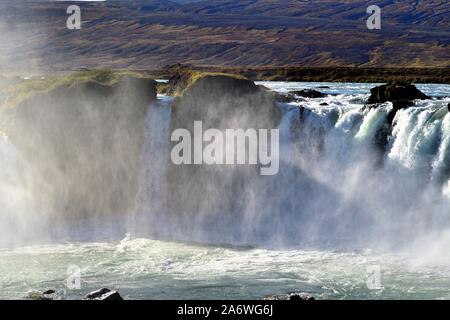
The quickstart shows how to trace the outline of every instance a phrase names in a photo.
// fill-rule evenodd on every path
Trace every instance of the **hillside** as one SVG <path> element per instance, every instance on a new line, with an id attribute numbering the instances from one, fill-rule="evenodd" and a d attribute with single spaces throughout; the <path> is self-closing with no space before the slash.
<path id="1" fill-rule="evenodd" d="M 449 67 L 450 18 L 448 2 L 439 0 L 423 1 L 398 1 L 390 0 L 378 1 L 383 10 L 382 30 L 373 32 L 366 28 L 366 13 L 367 1 L 349 1 L 323 0 L 311 1 L 289 0 L 239 0 L 178 1 L 158 0 L 109 1 L 98 3 L 82 3 L 83 26 L 81 31 L 70 31 L 65 28 L 67 3 L 4 0 L 0 5 L 0 32 L 2 36 L 2 45 L 0 49 L 0 69 L 9 69 L 21 65 L 25 68 L 32 66 L 47 69 L 109 68 L 160 69 L 164 66 L 178 63 L 208 66 L 241 67 L 288 66 L 333 67 Z"/>

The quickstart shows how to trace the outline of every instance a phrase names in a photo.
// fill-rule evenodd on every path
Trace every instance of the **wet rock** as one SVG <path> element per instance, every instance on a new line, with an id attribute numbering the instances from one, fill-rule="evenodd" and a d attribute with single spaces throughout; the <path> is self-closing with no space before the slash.
<path id="1" fill-rule="evenodd" d="M 316 90 L 310 89 L 304 89 L 302 90 L 292 91 L 288 93 L 301 97 L 310 98 L 321 98 L 326 96 L 326 94 L 324 94 Z"/>
<path id="2" fill-rule="evenodd" d="M 289 93 L 285 94 L 279 93 L 273 93 L 274 95 L 275 100 L 282 103 L 301 102 L 305 101 L 305 100 L 299 97 Z"/>
<path id="3" fill-rule="evenodd" d="M 413 101 L 405 100 L 397 100 L 392 102 L 393 104 L 394 109 L 400 109 L 407 108 L 415 105 Z"/>
<path id="4" fill-rule="evenodd" d="M 316 88 L 321 89 L 330 89 L 330 87 L 328 86 L 319 86 Z"/>
<path id="5" fill-rule="evenodd" d="M 277 93 L 274 93 L 275 100 L 278 102 L 285 103 L 296 102 L 296 98 L 290 95 L 281 94 Z"/>
<path id="6" fill-rule="evenodd" d="M 51 289 L 43 292 L 44 295 L 49 295 L 57 293 L 55 292 L 57 291 Z"/>
<path id="7" fill-rule="evenodd" d="M 368 101 L 369 104 L 374 104 L 379 103 L 390 102 L 397 103 L 400 108 L 409 106 L 408 102 L 418 99 L 423 100 L 430 98 L 419 90 L 412 84 L 398 83 L 390 83 L 388 84 L 379 86 L 371 89 L 371 94 Z"/>
<path id="8" fill-rule="evenodd" d="M 450 103 L 448 103 L 447 108 L 450 113 Z"/>
<path id="9" fill-rule="evenodd" d="M 321 103 L 320 102 L 320 106 L 328 106 L 329 104 L 325 102 Z"/>
<path id="10" fill-rule="evenodd" d="M 300 301 L 314 301 L 315 299 L 314 297 L 301 293 L 289 293 L 291 294 L 287 294 L 275 295 L 263 298 L 263 300 L 281 300 Z"/>
<path id="11" fill-rule="evenodd" d="M 26 293 L 25 299 L 30 300 L 49 301 L 53 300 L 57 300 L 58 298 L 55 290 L 47 290 L 43 292 L 36 290 L 32 290 Z"/>
<path id="12" fill-rule="evenodd" d="M 92 292 L 86 295 L 83 300 L 123 300 L 123 299 L 117 291 L 113 291 L 107 288 L 102 288 L 102 289 L 95 291 Z"/>

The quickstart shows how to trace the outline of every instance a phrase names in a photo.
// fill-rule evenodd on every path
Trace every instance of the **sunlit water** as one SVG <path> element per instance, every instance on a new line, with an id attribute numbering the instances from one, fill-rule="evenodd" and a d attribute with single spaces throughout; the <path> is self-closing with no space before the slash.
<path id="1" fill-rule="evenodd" d="M 279 243 L 271 247 L 271 239 L 267 242 L 252 242 L 255 247 L 227 247 L 155 240 L 127 236 L 122 240 L 99 242 L 58 242 L 50 244 L 0 249 L 0 299 L 22 299 L 31 290 L 57 289 L 61 299 L 78 299 L 90 291 L 104 287 L 118 290 L 125 299 L 258 299 L 269 295 L 296 292 L 308 294 L 320 299 L 450 299 L 450 255 L 446 253 L 450 243 L 450 234 L 445 227 L 450 215 L 450 182 L 442 189 L 442 197 L 431 212 L 419 212 L 424 215 L 431 214 L 437 231 L 430 234 L 430 238 L 397 250 L 385 250 L 349 243 L 341 247 L 328 242 L 308 250 L 306 243 L 290 244 L 283 250 Z M 390 152 L 386 155 L 388 166 L 398 164 L 413 171 L 426 158 L 430 163 L 431 178 L 444 176 L 448 154 L 450 119 L 442 110 L 450 101 L 450 85 L 418 85 L 420 89 L 436 99 L 431 101 L 418 102 L 415 109 L 404 110 L 399 113 Z M 380 111 L 362 111 L 362 106 L 374 84 L 355 84 L 262 82 L 266 86 L 280 92 L 308 88 L 315 88 L 332 96 L 291 104 L 292 112 L 288 110 L 285 124 L 289 125 L 289 111 L 296 117 L 297 107 L 301 105 L 313 111 L 306 121 L 306 127 L 315 127 L 307 121 L 318 123 L 323 120 L 325 124 L 338 111 L 340 117 L 327 137 L 335 146 L 335 132 L 352 133 L 351 125 L 358 123 L 357 116 L 364 116 L 352 138 L 356 141 L 363 141 L 372 135 L 388 106 Z M 411 217 L 419 221 L 416 216 L 392 217 L 387 209 L 385 217 L 380 210 L 378 218 L 398 222 L 394 227 L 411 237 L 411 228 L 404 225 Z M 341 181 L 327 175 L 327 161 L 320 175 L 314 177 L 336 191 L 341 191 Z M 77 290 L 67 286 L 74 266 L 81 270 L 81 288 Z M 432 140 L 437 131 L 442 136 L 432 158 L 424 142 Z M 24 182 L 3 178 L 2 190 L 10 190 L 11 186 L 24 185 Z M 160 117 L 152 121 L 156 122 L 171 114 L 163 110 Z M 6 217 L 11 217 L 15 207 L 7 208 Z M 8 177 L 9 171 L 0 169 L 0 177 Z M 341 155 L 333 148 L 331 155 L 337 159 Z M 130 214 L 130 220 L 147 221 Z M 433 125 L 427 124 L 433 115 L 437 119 Z M 11 203 L 10 198 L 3 193 L 4 203 Z M 383 242 L 386 238 L 375 238 L 371 243 Z M 3 149 L 5 155 L 11 146 L 4 144 Z M 300 165 L 310 165 L 306 157 Z M 370 210 L 370 214 L 378 214 L 377 210 Z M 362 186 L 357 183 L 353 192 Z M 370 230 L 365 226 L 360 233 Z M 28 211 L 24 207 L 21 217 Z M 340 162 L 329 161 L 333 166 Z M 158 144 L 150 140 L 148 145 Z M 420 130 L 413 131 L 416 125 Z M 347 217 L 343 214 L 340 221 Z M 307 222 L 314 224 L 314 219 Z"/>

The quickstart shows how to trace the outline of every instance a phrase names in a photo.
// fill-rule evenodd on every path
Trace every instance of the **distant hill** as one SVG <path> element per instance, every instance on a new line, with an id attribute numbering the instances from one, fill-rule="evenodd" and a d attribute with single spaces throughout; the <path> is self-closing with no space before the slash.
<path id="1" fill-rule="evenodd" d="M 372 2 L 357 0 L 210 0 L 204 1 L 182 0 L 139 0 L 81 3 L 83 22 L 82 31 L 70 31 L 65 28 L 67 3 L 3 0 L 0 4 L 0 31 L 3 37 L 0 53 L 0 68 L 8 68 L 12 63 L 49 68 L 77 68 L 108 67 L 142 69 L 159 69 L 166 65 L 178 63 L 209 66 L 242 67 L 282 66 L 351 67 L 450 67 L 450 7 L 445 0 L 410 1 L 382 0 L 376 2 L 382 9 L 382 30 L 370 30 L 366 29 L 366 8 Z"/>

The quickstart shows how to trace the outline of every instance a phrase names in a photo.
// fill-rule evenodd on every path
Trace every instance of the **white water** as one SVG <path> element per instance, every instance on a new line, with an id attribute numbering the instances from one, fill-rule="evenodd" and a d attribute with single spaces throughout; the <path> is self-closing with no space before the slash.
<path id="1" fill-rule="evenodd" d="M 143 181 L 136 211 L 127 215 L 126 222 L 132 235 L 121 242 L 53 244 L 0 250 L 0 298 L 22 298 L 29 289 L 64 289 L 67 265 L 78 264 L 82 270 L 82 290 L 65 292 L 65 298 L 77 298 L 92 289 L 107 286 L 118 289 L 128 298 L 259 298 L 266 295 L 296 291 L 311 294 L 319 298 L 345 299 L 360 298 L 449 298 L 450 276 L 450 256 L 447 249 L 450 244 L 450 115 L 445 109 L 450 100 L 450 85 L 421 85 L 420 89 L 433 96 L 448 96 L 444 99 L 418 102 L 414 108 L 399 111 L 395 116 L 392 132 L 381 156 L 375 140 L 392 106 L 388 104 L 376 110 L 365 109 L 363 105 L 373 84 L 352 84 L 263 82 L 265 86 L 281 92 L 326 85 L 331 88 L 318 90 L 335 95 L 283 105 L 284 115 L 280 128 L 280 172 L 270 187 L 249 183 L 243 191 L 247 193 L 249 201 L 241 221 L 221 226 L 209 226 L 199 218 L 197 228 L 178 229 L 178 238 L 214 243 L 252 244 L 256 249 L 237 249 L 194 245 L 178 242 L 163 242 L 133 237 L 138 235 L 173 236 L 173 232 L 166 232 L 172 222 L 165 218 L 165 176 L 169 131 L 170 109 L 162 96 L 159 105 L 150 107 L 145 156 L 149 164 L 142 176 Z M 33 195 L 28 194 L 26 177 L 20 167 L 25 165 L 11 144 L 4 139 L 0 143 L 0 203 L 4 209 L 2 217 L 12 217 L 18 227 L 27 226 L 20 221 L 30 221 Z M 381 290 L 369 290 L 367 286 L 367 268 L 375 265 L 381 268 Z M 9 240 L 16 234 L 27 234 L 27 230 L 14 231 L 2 223 Z M 11 195 L 20 196 L 21 201 L 11 201 Z M 193 235 L 185 230 L 196 230 Z"/>
<path id="2" fill-rule="evenodd" d="M 78 299 L 88 292 L 104 287 L 117 289 L 127 299 L 257 299 L 276 293 L 303 292 L 321 299 L 401 299 L 449 299 L 450 271 L 448 265 L 425 265 L 419 260 L 403 256 L 370 252 L 340 252 L 311 250 L 307 251 L 295 250 L 234 249 L 219 247 L 200 246 L 143 239 L 127 239 L 118 242 L 100 243 L 79 243 L 26 247 L 0 252 L 0 299 L 24 298 L 30 289 L 45 290 L 51 288 L 58 290 L 62 299 Z M 81 267 L 81 290 L 68 290 L 65 284 L 68 264 Z M 376 290 L 367 289 L 368 269 L 374 266 L 381 267 L 381 288 Z"/>
<path id="3" fill-rule="evenodd" d="M 34 212 L 33 195 L 30 191 L 26 164 L 23 160 L 20 153 L 11 142 L 9 138 L 0 132 L 0 245 L 13 245 L 20 240 L 27 239 L 33 239 L 38 236 L 42 236 L 40 222 L 42 222 L 37 212 Z"/>

